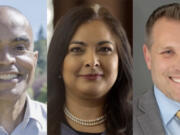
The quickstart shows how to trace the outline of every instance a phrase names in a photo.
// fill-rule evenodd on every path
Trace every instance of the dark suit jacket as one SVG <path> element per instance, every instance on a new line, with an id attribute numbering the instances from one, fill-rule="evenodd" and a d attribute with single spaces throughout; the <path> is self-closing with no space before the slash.
<path id="1" fill-rule="evenodd" d="M 136 99 L 134 99 L 133 112 L 133 135 L 165 135 L 165 130 L 163 126 L 161 118 L 159 109 L 154 95 L 154 91 L 152 90 L 150 90 L 138 98 Z"/>

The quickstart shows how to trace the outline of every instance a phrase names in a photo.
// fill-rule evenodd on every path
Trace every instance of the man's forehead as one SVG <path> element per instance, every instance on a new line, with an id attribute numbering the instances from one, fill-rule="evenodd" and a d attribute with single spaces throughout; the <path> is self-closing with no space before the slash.
<path id="1" fill-rule="evenodd" d="M 0 41 L 6 40 L 10 41 L 14 40 L 18 38 L 26 37 L 27 38 L 32 42 L 33 42 L 32 30 L 30 25 L 28 21 L 25 16 L 20 13 L 20 12 L 13 8 L 4 6 L 0 6 L 0 30 L 4 33 L 0 33 Z"/>
<path id="2" fill-rule="evenodd" d="M 13 9 L 6 7 L 0 7 L 0 23 L 6 25 L 8 25 L 14 27 L 17 25 L 18 26 L 28 26 L 29 24 L 27 20 L 24 16 L 25 15 L 23 15 L 19 12 Z"/>

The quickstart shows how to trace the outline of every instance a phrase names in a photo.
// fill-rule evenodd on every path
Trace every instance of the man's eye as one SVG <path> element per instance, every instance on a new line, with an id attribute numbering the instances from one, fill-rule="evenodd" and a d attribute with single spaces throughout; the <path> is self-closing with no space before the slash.
<path id="1" fill-rule="evenodd" d="M 163 51 L 162 54 L 161 52 L 162 56 L 169 57 L 174 55 L 176 53 L 172 50 L 165 50 L 167 51 Z"/>
<path id="2" fill-rule="evenodd" d="M 171 50 L 167 50 L 162 53 L 164 54 L 173 54 L 173 51 Z"/>
<path id="3" fill-rule="evenodd" d="M 14 48 L 19 51 L 24 51 L 26 48 L 22 43 L 21 45 L 18 45 Z"/>

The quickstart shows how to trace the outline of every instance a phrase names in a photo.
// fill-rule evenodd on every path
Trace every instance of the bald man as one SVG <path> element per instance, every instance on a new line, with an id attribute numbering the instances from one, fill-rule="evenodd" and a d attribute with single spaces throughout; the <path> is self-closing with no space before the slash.
<path id="1" fill-rule="evenodd" d="M 46 107 L 44 104 L 31 100 L 27 95 L 26 91 L 30 84 L 32 80 L 34 73 L 37 61 L 38 53 L 33 51 L 34 46 L 33 43 L 32 29 L 27 19 L 16 9 L 11 7 L 5 6 L 0 6 L 0 135 L 46 135 L 47 130 L 46 121 Z"/>

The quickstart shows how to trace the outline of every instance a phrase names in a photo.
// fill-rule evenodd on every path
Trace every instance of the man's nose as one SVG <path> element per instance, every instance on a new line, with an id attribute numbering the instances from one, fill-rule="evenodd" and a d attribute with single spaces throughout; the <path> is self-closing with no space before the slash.
<path id="1" fill-rule="evenodd" d="M 175 64 L 178 70 L 180 71 L 180 53 L 177 58 L 177 60 L 175 60 Z"/>
<path id="2" fill-rule="evenodd" d="M 15 57 L 6 50 L 0 50 L 0 64 L 3 65 L 9 65 L 14 64 L 16 60 Z"/>
<path id="3" fill-rule="evenodd" d="M 176 72 L 179 76 L 180 72 L 180 54 L 178 55 L 176 55 L 176 58 L 175 56 L 172 62 L 171 66 L 173 70 L 174 72 L 175 70 L 175 74 Z"/>
<path id="4" fill-rule="evenodd" d="M 100 65 L 100 63 L 99 58 L 95 51 L 91 51 L 87 52 L 87 54 L 85 56 L 85 67 L 91 67 L 92 68 L 101 66 Z"/>

